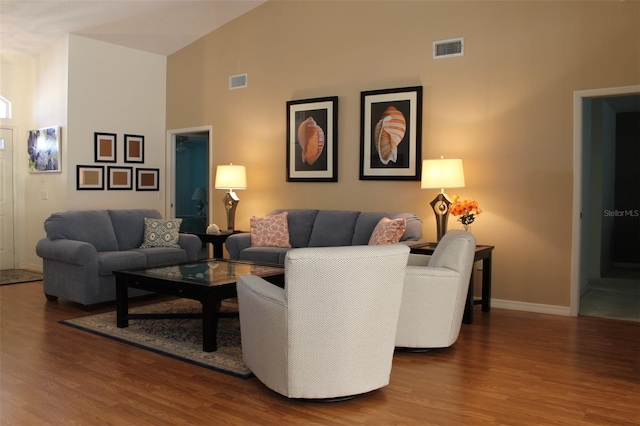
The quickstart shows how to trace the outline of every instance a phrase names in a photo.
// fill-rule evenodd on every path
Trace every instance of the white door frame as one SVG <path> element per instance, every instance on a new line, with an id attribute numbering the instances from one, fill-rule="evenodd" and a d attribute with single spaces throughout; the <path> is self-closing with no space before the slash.
<path id="1" fill-rule="evenodd" d="M 166 155 L 166 184 L 165 188 L 167 188 L 165 210 L 164 216 L 167 218 L 175 218 L 175 168 L 176 136 L 187 133 L 199 133 L 208 132 L 209 162 L 211 166 L 212 148 L 212 126 L 203 126 L 188 128 L 167 130 Z M 212 168 L 209 166 L 208 182 L 212 182 L 213 178 Z M 206 204 L 210 207 L 210 202 Z M 208 217 L 210 217 L 210 211 Z"/>
<path id="2" fill-rule="evenodd" d="M 572 243 L 571 266 L 570 315 L 577 316 L 579 312 L 580 294 L 580 273 L 581 251 L 581 237 L 582 190 L 583 166 L 582 162 L 583 154 L 583 100 L 590 98 L 599 98 L 612 96 L 636 94 L 640 93 L 640 85 L 628 86 L 588 90 L 574 91 L 574 112 L 573 121 L 574 125 L 573 156 L 573 198 L 572 221 Z"/>

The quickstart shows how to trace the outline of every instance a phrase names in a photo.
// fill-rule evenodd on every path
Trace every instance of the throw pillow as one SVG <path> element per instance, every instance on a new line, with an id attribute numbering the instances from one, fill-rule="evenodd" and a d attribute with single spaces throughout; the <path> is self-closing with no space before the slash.
<path id="1" fill-rule="evenodd" d="M 369 245 L 385 245 L 398 243 L 404 232 L 406 227 L 406 218 L 391 219 L 384 216 L 377 224 L 369 240 Z"/>
<path id="2" fill-rule="evenodd" d="M 140 248 L 163 247 L 170 247 L 179 248 L 178 240 L 179 236 L 179 229 L 183 219 L 166 219 L 144 218 L 144 222 L 145 226 L 144 231 L 144 239 Z"/>
<path id="3" fill-rule="evenodd" d="M 292 247 L 289 240 L 288 213 L 287 211 L 274 215 L 270 215 L 263 217 L 252 217 L 250 220 L 251 246 L 254 247 L 283 247 L 287 248 Z"/>

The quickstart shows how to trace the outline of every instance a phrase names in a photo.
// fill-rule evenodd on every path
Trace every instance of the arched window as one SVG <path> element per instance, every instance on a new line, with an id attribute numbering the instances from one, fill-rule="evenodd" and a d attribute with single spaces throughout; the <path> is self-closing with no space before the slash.
<path id="1" fill-rule="evenodd" d="M 9 100 L 4 97 L 0 95 L 0 118 L 7 119 L 12 119 L 11 103 Z"/>

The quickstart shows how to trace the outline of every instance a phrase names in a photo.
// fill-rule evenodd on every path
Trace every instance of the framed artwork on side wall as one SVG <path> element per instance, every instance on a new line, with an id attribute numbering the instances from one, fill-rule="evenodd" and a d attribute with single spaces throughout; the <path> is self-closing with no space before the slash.
<path id="1" fill-rule="evenodd" d="M 82 165 L 77 165 L 77 190 L 104 190 L 104 166 Z"/>
<path id="2" fill-rule="evenodd" d="M 49 127 L 31 130 L 28 133 L 27 150 L 28 148 L 28 171 L 31 173 L 56 172 L 61 172 L 60 161 L 61 157 L 60 150 L 60 126 Z"/>
<path id="3" fill-rule="evenodd" d="M 124 141 L 125 163 L 144 163 L 144 136 L 140 135 L 136 135 L 124 134 Z"/>
<path id="4" fill-rule="evenodd" d="M 422 86 L 361 92 L 361 137 L 360 180 L 420 180 L 421 176 L 422 92 Z"/>
<path id="5" fill-rule="evenodd" d="M 159 191 L 159 169 L 155 168 L 154 169 L 146 168 L 136 168 L 136 191 Z"/>
<path id="6" fill-rule="evenodd" d="M 95 154 L 94 162 L 102 162 L 115 163 L 117 159 L 116 150 L 116 145 L 117 135 L 113 133 L 94 132 Z"/>
<path id="7" fill-rule="evenodd" d="M 116 167 L 109 166 L 107 169 L 107 190 L 131 190 L 133 187 L 132 183 L 133 181 L 133 167 Z"/>

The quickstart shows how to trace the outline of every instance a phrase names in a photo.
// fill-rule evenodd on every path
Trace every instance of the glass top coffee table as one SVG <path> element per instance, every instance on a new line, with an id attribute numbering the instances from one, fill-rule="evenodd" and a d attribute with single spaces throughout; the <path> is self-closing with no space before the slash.
<path id="1" fill-rule="evenodd" d="M 250 274 L 262 277 L 277 285 L 283 286 L 284 276 L 284 268 L 278 265 L 253 262 L 222 259 L 209 259 L 201 261 L 139 269 L 118 271 L 113 272 L 116 278 L 116 302 L 117 328 L 127 328 L 129 319 L 148 318 L 175 318 L 195 315 L 175 314 L 129 314 L 128 288 L 136 288 L 162 294 L 197 300 L 202 303 L 203 351 L 210 352 L 217 350 L 217 329 L 221 300 L 237 297 L 236 282 L 238 276 Z"/>

